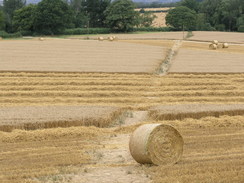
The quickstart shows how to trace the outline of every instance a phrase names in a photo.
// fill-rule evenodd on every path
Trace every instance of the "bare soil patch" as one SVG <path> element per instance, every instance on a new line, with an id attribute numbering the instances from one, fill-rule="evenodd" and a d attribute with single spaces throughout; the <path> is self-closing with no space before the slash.
<path id="1" fill-rule="evenodd" d="M 28 130 L 32 129 L 49 128 L 61 127 L 78 126 L 84 125 L 87 126 L 92 126 L 103 127 L 108 126 L 116 119 L 121 115 L 122 111 L 119 107 L 97 106 L 47 106 L 43 107 L 37 106 L 27 106 L 25 107 L 12 107 L 0 108 L 0 116 L 1 120 L 0 125 L 0 130 L 5 131 L 10 131 L 17 128 L 20 129 L 24 129 Z"/>
<path id="2" fill-rule="evenodd" d="M 103 41 L 87 40 L 75 40 L 53 39 L 48 39 L 44 41 L 32 40 L 19 40 L 1 41 L 0 46 L 0 71 L 54 71 L 77 72 L 106 72 L 141 73 L 149 73 L 154 72 L 157 67 L 164 58 L 165 56 L 165 49 L 153 46 L 132 44 L 127 43 Z"/>
<path id="3" fill-rule="evenodd" d="M 244 71 L 244 54 L 235 53 L 224 53 L 213 50 L 205 51 L 207 50 L 195 50 L 183 49 L 184 48 L 180 49 L 177 55 L 173 60 L 172 65 L 169 71 L 175 73 L 179 72 L 186 73 L 243 73 Z"/>

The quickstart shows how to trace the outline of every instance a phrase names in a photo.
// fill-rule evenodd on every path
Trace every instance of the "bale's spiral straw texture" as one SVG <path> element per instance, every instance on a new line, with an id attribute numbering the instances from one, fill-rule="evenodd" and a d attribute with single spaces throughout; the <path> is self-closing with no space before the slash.
<path id="1" fill-rule="evenodd" d="M 222 48 L 228 48 L 229 47 L 228 43 L 223 43 Z"/>
<path id="2" fill-rule="evenodd" d="M 141 126 L 134 131 L 130 139 L 129 147 L 132 157 L 139 163 L 152 163 L 158 165 L 174 164 L 179 161 L 183 153 L 183 146 L 184 142 L 182 137 L 178 131 L 172 127 L 168 125 L 158 124 L 147 124 Z"/>

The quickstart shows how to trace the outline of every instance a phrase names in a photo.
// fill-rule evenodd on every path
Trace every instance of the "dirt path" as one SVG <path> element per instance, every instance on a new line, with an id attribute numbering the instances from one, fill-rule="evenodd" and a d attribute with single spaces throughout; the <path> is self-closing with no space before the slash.
<path id="1" fill-rule="evenodd" d="M 95 158 L 93 163 L 82 166 L 83 170 L 75 174 L 69 175 L 65 175 L 62 180 L 68 181 L 74 183 L 136 183 L 150 183 L 151 181 L 150 176 L 144 172 L 144 167 L 136 162 L 135 161 L 130 154 L 129 149 L 129 142 L 130 134 L 119 134 L 117 135 L 112 135 L 108 138 L 100 142 L 101 149 L 97 149 L 94 153 Z M 124 123 L 120 126 L 127 126 L 138 123 L 144 121 L 148 118 L 147 111 L 133 111 L 124 121 Z"/>

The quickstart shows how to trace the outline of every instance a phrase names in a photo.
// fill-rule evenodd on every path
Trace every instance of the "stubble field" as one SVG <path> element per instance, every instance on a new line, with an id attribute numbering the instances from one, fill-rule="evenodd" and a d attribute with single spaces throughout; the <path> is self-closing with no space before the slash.
<path id="1" fill-rule="evenodd" d="M 162 63 L 175 42 L 171 40 L 152 40 L 127 40 L 128 43 L 116 42 L 116 47 L 100 48 L 114 50 L 124 47 L 120 53 L 120 61 L 114 63 L 111 54 L 107 59 L 113 69 L 101 71 L 104 63 L 93 64 L 94 58 L 99 58 L 93 54 L 87 55 L 78 49 L 72 54 L 72 59 L 68 60 L 69 52 L 61 57 L 70 62 L 68 67 L 59 66 L 60 56 L 55 54 L 63 52 L 71 45 L 90 44 L 90 41 L 74 40 L 49 40 L 39 43 L 34 40 L 29 41 L 31 46 L 35 44 L 60 45 L 51 59 L 57 63 L 49 66 L 47 60 L 52 52 L 45 47 L 40 46 L 30 58 L 21 45 L 28 45 L 26 41 L 7 41 L 9 48 L 17 44 L 19 51 L 14 51 L 12 56 L 10 50 L 0 51 L 5 57 L 0 74 L 0 126 L 11 124 L 8 130 L 0 129 L 0 182 L 13 183 L 25 182 L 40 183 L 70 182 L 95 183 L 110 182 L 114 183 L 135 182 L 145 183 L 150 182 L 177 182 L 181 183 L 194 182 L 214 183 L 227 182 L 243 183 L 244 170 L 243 161 L 244 151 L 243 147 L 244 131 L 243 121 L 244 89 L 244 70 L 241 64 L 238 72 L 229 72 L 224 69 L 222 73 L 211 72 L 211 63 L 207 62 L 200 68 L 207 67 L 209 72 L 182 73 L 179 71 L 162 75 L 156 72 L 158 66 Z M 130 135 L 139 125 L 147 123 L 161 123 L 173 126 L 182 134 L 185 142 L 183 158 L 177 164 L 170 166 L 160 166 L 138 165 L 129 154 L 128 144 Z M 195 54 L 195 50 L 209 54 L 215 54 L 214 58 L 218 63 L 223 54 L 238 55 L 241 61 L 244 54 L 241 45 L 230 45 L 229 51 L 221 50 L 216 51 L 208 50 L 207 43 L 191 42 L 184 42 L 172 59 L 172 64 L 176 64 L 175 60 L 182 59 L 180 52 L 186 50 Z M 87 62 L 91 71 L 70 72 L 70 68 L 77 68 Z M 108 45 L 112 42 L 91 42 L 93 49 L 84 48 L 89 52 L 94 52 L 99 45 Z M 138 60 L 132 48 L 141 48 L 150 50 L 144 52 Z M 28 64 L 35 69 L 29 72 L 22 68 L 30 69 L 23 64 L 24 58 L 29 59 Z M 231 70 L 235 67 L 232 60 L 226 59 L 226 66 Z M 38 57 L 35 63 L 30 62 L 34 55 Z M 12 60 L 17 64 L 12 64 L 12 69 L 7 64 Z M 17 71 L 18 59 L 22 63 Z M 58 72 L 47 72 L 56 68 Z M 28 128 L 31 123 L 35 130 Z M 4 67 L 16 72 L 11 72 L 4 69 Z M 81 61 L 83 57 L 91 60 Z M 187 64 L 182 64 L 181 68 L 187 67 Z M 142 67 L 133 66 L 134 62 Z M 1 48 L 6 43 L 2 41 Z M 152 57 L 151 53 L 158 53 Z M 91 123 L 97 127 L 90 127 Z M 147 60 L 149 56 L 154 59 Z M 43 67 L 45 62 L 47 70 Z M 23 52 L 23 56 L 17 57 Z M 202 59 L 200 55 L 196 59 Z M 161 62 L 155 62 L 159 58 Z M 126 50 L 125 44 L 130 51 Z"/>

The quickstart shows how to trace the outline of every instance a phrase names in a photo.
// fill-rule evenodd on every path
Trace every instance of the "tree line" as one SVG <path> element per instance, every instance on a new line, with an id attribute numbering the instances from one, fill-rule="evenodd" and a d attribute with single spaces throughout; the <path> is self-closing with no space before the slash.
<path id="1" fill-rule="evenodd" d="M 127 32 L 132 30 L 134 26 L 139 27 L 150 26 L 155 17 L 151 13 L 141 14 L 135 10 L 135 4 L 130 0 L 117 0 L 113 1 L 109 0 L 43 0 L 36 5 L 30 4 L 27 6 L 25 0 L 4 0 L 3 5 L 0 10 L 0 30 L 3 30 L 9 33 L 18 32 L 22 32 L 51 35 L 56 34 L 62 34 L 65 29 L 82 28 L 108 28 L 115 32 Z"/>
<path id="2" fill-rule="evenodd" d="M 136 27 L 148 27 L 152 30 L 150 27 L 155 17 L 152 13 L 145 12 L 141 13 L 135 10 L 135 4 L 130 0 L 47 0 L 43 0 L 36 5 L 31 4 L 27 5 L 25 0 L 3 0 L 3 6 L 0 6 L 0 30 L 9 33 L 19 32 L 31 35 L 36 34 L 46 34 L 48 35 L 61 34 L 68 29 L 83 28 L 87 29 L 92 28 L 107 28 L 114 32 L 127 32 L 131 31 Z M 240 31 L 244 32 L 244 0 L 183 0 L 175 5 L 177 6 L 171 9 L 166 16 L 166 24 L 176 30 L 204 30 L 209 31 L 213 30 L 224 31 Z"/>
<path id="3" fill-rule="evenodd" d="M 166 18 L 166 23 L 174 27 L 178 30 L 183 30 L 181 29 L 189 30 L 193 30 L 216 31 L 235 31 L 244 32 L 244 0 L 205 0 L 201 1 L 193 0 L 182 0 L 175 9 L 170 10 Z"/>

